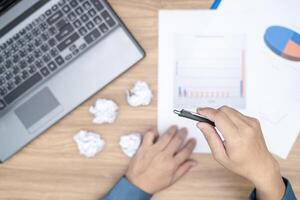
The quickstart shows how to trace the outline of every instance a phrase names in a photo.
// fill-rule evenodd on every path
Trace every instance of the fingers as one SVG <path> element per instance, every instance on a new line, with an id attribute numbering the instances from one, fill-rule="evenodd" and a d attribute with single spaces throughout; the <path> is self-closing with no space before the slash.
<path id="1" fill-rule="evenodd" d="M 228 158 L 226 152 L 225 148 L 221 139 L 216 130 L 210 125 L 206 123 L 198 123 L 197 126 L 202 132 L 204 135 L 206 139 L 214 157 L 216 160 L 222 163 L 226 162 L 227 158 Z"/>
<path id="2" fill-rule="evenodd" d="M 187 134 L 187 129 L 185 128 L 181 128 L 183 129 L 180 129 L 172 139 L 167 146 L 166 146 L 164 151 L 168 154 L 170 155 L 174 155 L 178 150 L 181 145 L 182 145 L 186 138 Z"/>
<path id="3" fill-rule="evenodd" d="M 194 139 L 190 139 L 192 140 L 189 140 L 181 150 L 177 153 L 175 157 L 174 157 L 177 163 L 180 164 L 184 162 L 188 159 L 189 159 L 193 151 L 196 146 L 196 140 Z"/>
<path id="4" fill-rule="evenodd" d="M 158 132 L 156 131 L 151 131 L 153 130 L 149 131 L 144 135 L 143 139 L 142 146 L 150 146 L 154 144 L 157 137 L 158 137 Z"/>
<path id="5" fill-rule="evenodd" d="M 193 167 L 197 165 L 197 162 L 193 160 L 189 160 L 185 162 L 181 165 L 180 165 L 174 175 L 174 177 L 172 181 L 174 183 L 182 177 Z"/>
<path id="6" fill-rule="evenodd" d="M 230 107 L 226 106 L 223 106 L 219 108 L 219 110 L 225 113 L 233 122 L 237 127 L 244 126 L 248 125 L 247 124 L 247 121 L 245 116 L 236 110 Z"/>
<path id="7" fill-rule="evenodd" d="M 215 122 L 217 128 L 220 130 L 224 137 L 227 141 L 236 136 L 237 132 L 237 128 L 231 119 L 222 111 L 211 108 L 198 108 L 197 111 L 200 115 L 202 115 Z"/>
<path id="8" fill-rule="evenodd" d="M 166 132 L 163 136 L 162 135 L 158 141 L 157 143 L 156 141 L 155 147 L 159 149 L 161 151 L 165 149 L 166 147 L 170 142 L 176 133 L 177 131 L 177 126 L 171 126 Z"/>

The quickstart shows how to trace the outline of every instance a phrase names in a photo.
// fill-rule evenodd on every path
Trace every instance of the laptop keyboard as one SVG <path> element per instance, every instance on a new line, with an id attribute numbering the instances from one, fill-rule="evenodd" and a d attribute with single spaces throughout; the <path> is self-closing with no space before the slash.
<path id="1" fill-rule="evenodd" d="M 2 44 L 0 44 L 0 111 L 4 109 L 31 88 L 45 81 L 60 69 L 64 67 L 86 50 L 90 46 L 99 41 L 111 32 L 118 24 L 118 23 L 106 6 L 99 0 L 61 0 L 44 13 Z"/>

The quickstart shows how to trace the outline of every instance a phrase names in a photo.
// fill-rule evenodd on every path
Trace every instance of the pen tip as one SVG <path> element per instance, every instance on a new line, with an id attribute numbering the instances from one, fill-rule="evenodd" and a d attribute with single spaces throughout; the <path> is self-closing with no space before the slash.
<path id="1" fill-rule="evenodd" d="M 180 111 L 179 111 L 175 109 L 175 110 L 172 111 L 176 114 L 180 114 Z"/>

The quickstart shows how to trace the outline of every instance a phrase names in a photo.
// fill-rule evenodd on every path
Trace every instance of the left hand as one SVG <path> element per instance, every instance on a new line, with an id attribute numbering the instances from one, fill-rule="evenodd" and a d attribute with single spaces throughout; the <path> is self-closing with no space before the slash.
<path id="1" fill-rule="evenodd" d="M 177 181 L 193 167 L 197 164 L 196 161 L 189 159 L 196 145 L 196 141 L 193 139 L 190 140 L 180 149 L 187 135 L 187 129 L 179 129 L 175 126 L 171 126 L 165 134 L 158 139 L 158 133 L 153 131 L 147 132 L 144 137 L 140 148 L 137 153 L 133 158 L 130 163 L 126 176 L 129 181 L 142 190 L 150 194 L 153 194 L 160 191 L 165 188 L 169 187 Z"/>

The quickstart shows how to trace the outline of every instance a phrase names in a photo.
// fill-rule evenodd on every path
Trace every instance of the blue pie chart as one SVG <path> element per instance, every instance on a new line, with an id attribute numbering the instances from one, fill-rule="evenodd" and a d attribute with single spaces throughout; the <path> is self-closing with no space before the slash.
<path id="1" fill-rule="evenodd" d="M 300 34 L 288 28 L 281 26 L 270 26 L 266 31 L 264 36 L 264 40 L 266 44 L 270 49 L 272 51 L 276 54 L 286 59 L 294 61 L 300 61 Z"/>

